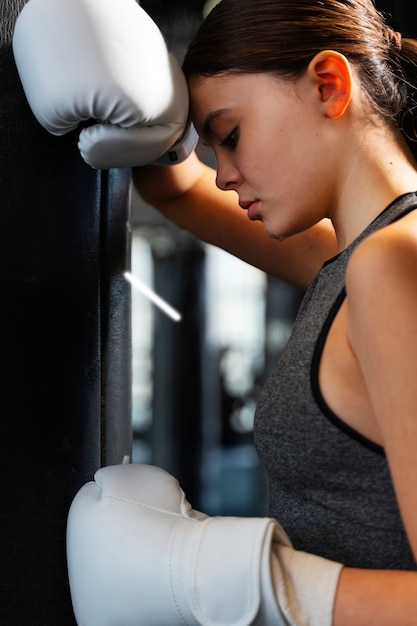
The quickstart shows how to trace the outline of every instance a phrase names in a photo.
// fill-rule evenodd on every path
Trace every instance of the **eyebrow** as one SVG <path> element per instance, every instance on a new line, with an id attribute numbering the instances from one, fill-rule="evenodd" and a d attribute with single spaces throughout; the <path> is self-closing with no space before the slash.
<path id="1" fill-rule="evenodd" d="M 213 132 L 212 129 L 212 123 L 223 114 L 227 112 L 227 108 L 223 108 L 218 110 L 217 110 L 210 113 L 206 118 L 203 127 L 203 133 L 204 137 L 209 138 L 210 138 Z"/>

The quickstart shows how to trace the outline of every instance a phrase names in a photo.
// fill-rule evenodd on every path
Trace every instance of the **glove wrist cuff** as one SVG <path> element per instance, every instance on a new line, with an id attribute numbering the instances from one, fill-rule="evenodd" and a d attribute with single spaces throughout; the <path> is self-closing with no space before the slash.
<path id="1" fill-rule="evenodd" d="M 157 165 L 173 165 L 178 164 L 186 160 L 195 149 L 198 142 L 198 135 L 193 124 L 189 122 L 180 138 L 177 140 L 171 148 L 153 163 Z"/>
<path id="2" fill-rule="evenodd" d="M 333 622 L 334 601 L 339 578 L 343 565 L 324 558 L 281 545 L 273 547 L 272 558 L 272 570 L 276 593 L 280 600 L 280 605 L 290 623 L 298 623 L 303 620 L 311 626 L 331 626 Z M 279 573 L 276 575 L 277 560 Z"/>
<path id="3" fill-rule="evenodd" d="M 182 607 L 184 619 L 186 623 L 204 626 L 247 626 L 254 624 L 263 600 L 262 580 L 265 576 L 270 579 L 270 566 L 269 559 L 271 542 L 276 522 L 267 518 L 252 518 L 214 517 L 195 523 L 185 520 L 180 520 L 173 534 L 170 552 L 170 583 L 176 606 Z M 272 599 L 272 605 L 269 610 L 269 623 L 274 623 L 278 617 L 275 599 Z"/>

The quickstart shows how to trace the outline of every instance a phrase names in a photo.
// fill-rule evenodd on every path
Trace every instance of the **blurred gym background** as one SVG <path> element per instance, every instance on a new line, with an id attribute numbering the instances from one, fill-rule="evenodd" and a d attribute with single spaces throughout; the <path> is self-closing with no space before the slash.
<path id="1" fill-rule="evenodd" d="M 204 244 L 172 225 L 134 194 L 133 215 L 132 271 L 182 314 L 182 319 L 178 324 L 156 308 L 140 293 L 132 293 L 133 371 L 133 424 L 134 432 L 133 461 L 157 464 L 177 476 L 193 505 L 212 515 L 264 515 L 267 511 L 267 491 L 265 477 L 254 448 L 252 430 L 255 406 L 262 383 L 286 344 L 302 293 L 260 272 L 227 254 Z M 189 42 L 205 15 L 217 0 L 142 0 L 141 5 L 153 18 L 162 30 L 170 48 L 181 62 Z M 389 14 L 389 22 L 407 36 L 417 33 L 417 6 L 414 0 L 378 0 L 377 8 Z M 211 155 L 198 146 L 200 157 L 211 166 Z"/>

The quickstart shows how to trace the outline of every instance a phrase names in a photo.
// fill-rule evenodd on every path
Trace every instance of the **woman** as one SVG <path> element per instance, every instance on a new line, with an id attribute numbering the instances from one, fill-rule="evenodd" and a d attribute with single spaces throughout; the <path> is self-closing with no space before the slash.
<path id="1" fill-rule="evenodd" d="M 208 16 L 190 46 L 182 67 L 189 83 L 192 119 L 202 140 L 215 151 L 217 175 L 193 157 L 173 168 L 146 168 L 135 170 L 135 184 L 142 196 L 180 226 L 273 275 L 307 289 L 288 348 L 265 386 L 256 415 L 255 436 L 258 451 L 268 473 L 270 488 L 270 513 L 285 527 L 295 547 L 343 563 L 334 611 L 334 624 L 416 624 L 417 594 L 417 385 L 417 131 L 417 44 L 388 28 L 370 0 L 223 0 Z"/>

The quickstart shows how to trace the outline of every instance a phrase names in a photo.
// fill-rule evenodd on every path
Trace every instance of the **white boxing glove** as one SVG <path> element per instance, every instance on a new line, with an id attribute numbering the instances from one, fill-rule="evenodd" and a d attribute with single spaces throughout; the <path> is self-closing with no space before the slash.
<path id="1" fill-rule="evenodd" d="M 269 518 L 210 517 L 191 508 L 175 478 L 160 468 L 146 465 L 121 465 L 102 468 L 96 473 L 94 482 L 87 483 L 75 497 L 69 513 L 67 529 L 67 551 L 69 578 L 74 610 L 78 626 L 247 626 L 331 626 L 333 602 L 341 565 L 293 549 L 281 526 Z"/>
<path id="2" fill-rule="evenodd" d="M 55 135 L 63 135 L 76 128 L 83 121 L 89 125 L 80 132 L 79 149 L 85 161 L 94 168 L 128 167 L 148 164 L 162 157 L 162 162 L 173 163 L 180 161 L 195 147 L 196 133 L 187 125 L 188 111 L 188 91 L 184 75 L 175 57 L 169 53 L 163 37 L 157 26 L 135 0 L 29 0 L 17 19 L 13 39 L 13 51 L 20 78 L 29 104 L 36 118 L 45 129 Z"/>

